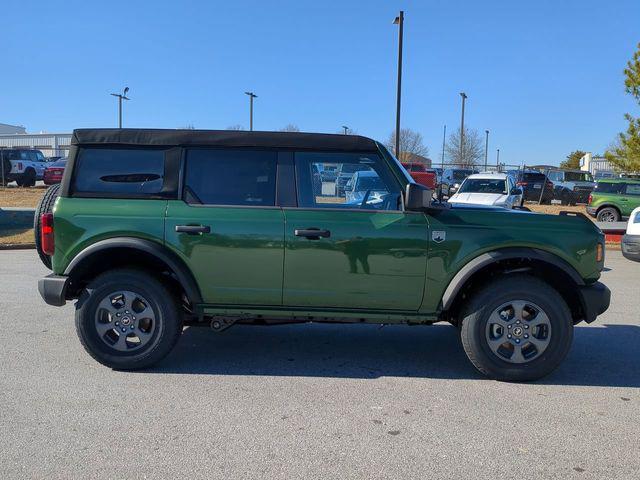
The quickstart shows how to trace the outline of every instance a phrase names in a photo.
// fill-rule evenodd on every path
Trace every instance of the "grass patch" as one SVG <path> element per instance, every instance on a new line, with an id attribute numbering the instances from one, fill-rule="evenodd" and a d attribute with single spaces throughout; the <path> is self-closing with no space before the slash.
<path id="1" fill-rule="evenodd" d="M 44 186 L 29 187 L 25 188 L 8 186 L 6 187 L 0 187 L 0 207 L 12 207 L 35 208 L 48 187 Z"/>
<path id="2" fill-rule="evenodd" d="M 29 230 L 17 232 L 15 231 L 10 231 L 0 232 L 0 245 L 17 245 L 34 244 L 34 229 L 29 229 Z"/>

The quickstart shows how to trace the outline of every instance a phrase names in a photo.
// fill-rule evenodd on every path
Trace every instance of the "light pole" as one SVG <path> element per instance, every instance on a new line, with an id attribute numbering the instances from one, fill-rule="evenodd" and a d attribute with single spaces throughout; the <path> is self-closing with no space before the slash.
<path id="1" fill-rule="evenodd" d="M 485 142 L 485 163 L 484 167 L 485 171 L 487 170 L 488 156 L 488 146 L 489 130 L 485 130 L 486 135 Z"/>
<path id="2" fill-rule="evenodd" d="M 499 171 L 499 164 L 500 166 L 499 160 L 500 154 L 500 150 L 498 147 L 497 152 L 496 161 L 496 165 Z"/>
<path id="3" fill-rule="evenodd" d="M 460 158 L 461 162 L 464 162 L 464 124 L 465 106 L 465 102 L 468 96 L 463 92 L 459 92 L 462 99 L 461 121 L 460 142 Z"/>
<path id="4" fill-rule="evenodd" d="M 446 123 L 443 128 L 443 136 L 442 149 L 441 166 L 444 171 L 444 164 L 445 152 L 446 132 Z"/>
<path id="5" fill-rule="evenodd" d="M 253 131 L 253 99 L 258 97 L 252 92 L 245 92 L 245 94 L 249 96 L 250 102 L 250 131 Z"/>
<path id="6" fill-rule="evenodd" d="M 344 125 L 342 127 L 344 131 L 344 133 L 346 136 L 349 128 L 349 127 Z"/>
<path id="7" fill-rule="evenodd" d="M 404 12 L 400 10 L 399 16 L 395 17 L 393 24 L 399 25 L 398 34 L 398 57 L 397 80 L 397 94 L 396 117 L 395 140 L 395 156 L 399 158 L 400 151 L 400 124 L 401 102 L 401 91 L 402 69 L 403 34 Z"/>
<path id="8" fill-rule="evenodd" d="M 118 128 L 122 128 L 122 101 L 125 100 L 131 100 L 126 96 L 129 90 L 129 87 L 125 87 L 122 94 L 111 93 L 110 96 L 111 95 L 118 98 Z"/>

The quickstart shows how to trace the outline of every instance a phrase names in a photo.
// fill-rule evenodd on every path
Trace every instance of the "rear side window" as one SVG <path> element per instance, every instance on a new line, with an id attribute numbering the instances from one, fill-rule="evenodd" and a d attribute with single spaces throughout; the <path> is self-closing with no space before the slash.
<path id="1" fill-rule="evenodd" d="M 74 175 L 74 192 L 90 194 L 109 194 L 120 195 L 157 194 L 161 192 L 163 185 L 165 151 L 156 149 L 118 149 L 96 148 L 81 148 L 76 163 Z"/>
<path id="2" fill-rule="evenodd" d="M 187 151 L 186 164 L 185 199 L 188 203 L 197 204 L 243 206 L 274 206 L 276 193 L 276 174 L 277 152 L 273 151 L 264 151 L 229 149 L 191 149 Z"/>
<path id="3" fill-rule="evenodd" d="M 626 194 L 631 195 L 640 195 L 640 184 L 627 184 L 626 187 Z"/>
<path id="4" fill-rule="evenodd" d="M 597 193 L 616 194 L 623 194 L 625 183 L 616 183 L 598 182 L 596 185 L 595 190 Z"/>

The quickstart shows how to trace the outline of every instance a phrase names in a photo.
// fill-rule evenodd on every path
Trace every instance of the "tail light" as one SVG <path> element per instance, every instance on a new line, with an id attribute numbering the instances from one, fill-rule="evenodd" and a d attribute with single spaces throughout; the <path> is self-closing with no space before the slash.
<path id="1" fill-rule="evenodd" d="M 53 217 L 53 213 L 46 213 L 41 215 L 41 247 L 44 254 L 51 256 L 54 254 L 55 246 L 54 240 Z"/>
<path id="2" fill-rule="evenodd" d="M 592 202 L 592 194 L 590 193 L 588 197 L 588 204 L 590 205 Z"/>
<path id="3" fill-rule="evenodd" d="M 519 181 L 521 182 L 517 182 L 517 186 L 527 186 L 528 184 L 528 182 L 524 181 Z"/>
<path id="4" fill-rule="evenodd" d="M 18 170 L 22 170 L 23 169 L 23 165 L 20 161 L 17 165 Z"/>

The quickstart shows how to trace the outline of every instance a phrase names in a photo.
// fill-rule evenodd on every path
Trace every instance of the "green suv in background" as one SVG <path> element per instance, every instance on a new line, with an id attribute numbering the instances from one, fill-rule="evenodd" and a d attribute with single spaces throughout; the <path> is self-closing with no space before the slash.
<path id="1" fill-rule="evenodd" d="M 589 197 L 589 202 L 586 208 L 588 214 L 594 217 L 599 221 L 604 222 L 616 222 L 628 217 L 634 209 L 640 206 L 640 180 L 628 179 L 605 179 L 597 182 L 595 188 Z"/>
<path id="2" fill-rule="evenodd" d="M 432 200 L 432 191 L 416 183 L 382 144 L 361 136 L 299 133 L 177 130 L 100 129 L 75 131 L 60 191 L 48 190 L 37 213 L 38 250 L 54 272 L 39 281 L 39 290 L 46 303 L 59 306 L 76 299 L 76 328 L 82 345 L 98 362 L 118 370 L 150 367 L 170 352 L 186 326 L 205 326 L 219 332 L 236 324 L 273 325 L 287 323 L 321 322 L 426 325 L 445 320 L 459 328 L 464 350 L 477 369 L 491 378 L 520 381 L 539 378 L 551 372 L 568 354 L 576 322 L 592 322 L 609 307 L 610 291 L 598 281 L 604 265 L 604 236 L 594 224 L 582 216 L 552 216 L 500 208 L 441 204 Z M 376 181 L 356 195 L 336 187 L 337 180 L 316 174 L 325 170 L 366 173 Z"/>

